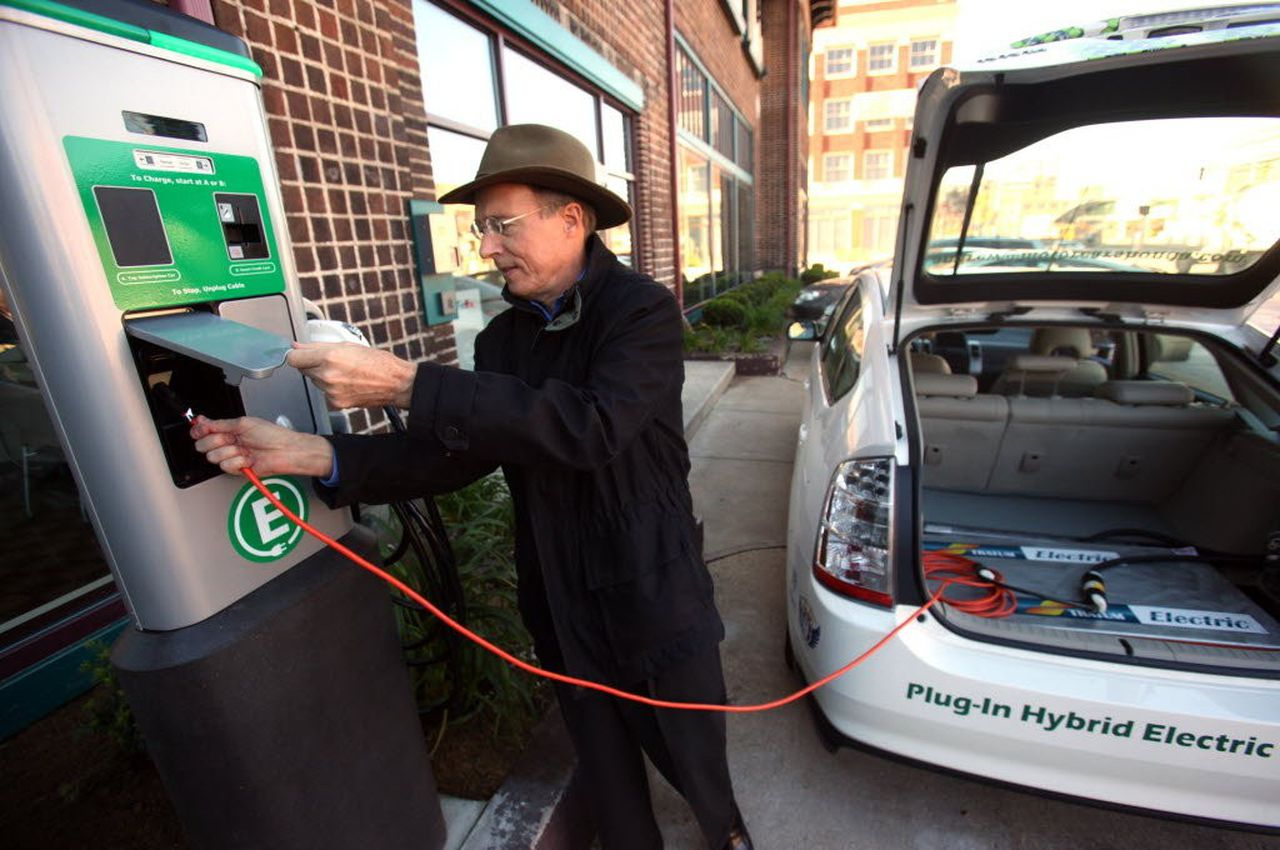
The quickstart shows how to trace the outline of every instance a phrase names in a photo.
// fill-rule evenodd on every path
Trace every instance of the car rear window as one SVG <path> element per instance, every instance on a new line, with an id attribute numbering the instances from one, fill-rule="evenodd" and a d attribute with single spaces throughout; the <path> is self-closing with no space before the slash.
<path id="1" fill-rule="evenodd" d="M 932 276 L 1014 273 L 1134 272 L 1225 276 L 1247 269 L 1280 238 L 1280 217 L 1274 213 L 1280 196 L 1280 119 L 1269 117 L 1200 117 L 1087 125 L 1066 130 L 981 166 L 968 165 L 949 168 L 940 179 L 923 267 Z"/>
<path id="2" fill-rule="evenodd" d="M 1155 379 L 1177 381 L 1185 384 L 1197 392 L 1225 401 L 1234 401 L 1233 395 L 1219 365 L 1207 348 L 1198 342 L 1186 337 L 1166 334 L 1152 334 L 1148 344 L 1148 349 L 1151 360 L 1148 366 L 1146 376 Z"/>

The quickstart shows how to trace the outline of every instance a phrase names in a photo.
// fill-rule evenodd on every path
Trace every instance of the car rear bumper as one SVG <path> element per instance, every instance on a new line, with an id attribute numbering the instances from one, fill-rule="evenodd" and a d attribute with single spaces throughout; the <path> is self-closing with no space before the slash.
<path id="1" fill-rule="evenodd" d="M 1280 683 L 1121 665 L 980 643 L 959 637 L 927 614 L 863 664 L 814 694 L 822 713 L 838 733 L 860 743 L 913 760 L 1001 782 L 1118 805 L 1267 828 L 1280 825 Z M 891 612 L 843 598 L 816 584 L 808 571 L 798 574 L 791 594 L 788 621 L 796 658 L 806 678 L 815 682 L 869 647 L 914 610 L 906 606 Z"/>

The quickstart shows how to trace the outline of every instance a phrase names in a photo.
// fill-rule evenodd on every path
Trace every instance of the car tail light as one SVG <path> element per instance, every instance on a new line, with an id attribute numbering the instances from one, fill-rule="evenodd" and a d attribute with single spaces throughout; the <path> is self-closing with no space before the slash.
<path id="1" fill-rule="evenodd" d="M 850 460 L 841 464 L 837 469 L 826 497 L 814 561 L 814 575 L 823 585 L 839 593 L 887 607 L 892 606 L 891 518 L 894 462 L 892 458 Z"/>

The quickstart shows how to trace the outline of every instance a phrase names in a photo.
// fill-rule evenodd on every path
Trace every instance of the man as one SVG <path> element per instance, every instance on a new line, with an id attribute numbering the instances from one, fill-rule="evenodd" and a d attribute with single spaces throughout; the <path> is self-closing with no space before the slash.
<path id="1" fill-rule="evenodd" d="M 473 203 L 482 256 L 493 260 L 507 282 L 503 296 L 513 305 L 477 336 L 474 373 L 434 364 L 411 364 L 384 352 L 353 345 L 298 345 L 288 359 L 320 387 L 335 407 L 397 405 L 411 411 L 407 434 L 321 437 L 296 434 L 257 419 L 195 422 L 196 447 L 229 473 L 251 464 L 259 474 L 309 474 L 321 480 L 317 490 L 329 504 L 392 501 L 456 489 L 501 466 L 513 494 L 520 610 L 544 667 L 672 701 L 724 703 L 726 696 L 718 649 L 724 630 L 713 600 L 712 582 L 696 547 L 681 410 L 682 324 L 677 304 L 665 288 L 619 263 L 593 232 L 630 219 L 629 205 L 596 183 L 591 152 L 568 134 L 540 125 L 513 125 L 494 131 L 474 180 L 440 197 L 443 203 Z M 559 684 L 557 692 L 604 848 L 657 848 L 663 844 L 652 810 L 642 750 L 691 805 L 711 849 L 752 847 L 734 801 L 727 765 L 724 714 L 651 708 Z"/>

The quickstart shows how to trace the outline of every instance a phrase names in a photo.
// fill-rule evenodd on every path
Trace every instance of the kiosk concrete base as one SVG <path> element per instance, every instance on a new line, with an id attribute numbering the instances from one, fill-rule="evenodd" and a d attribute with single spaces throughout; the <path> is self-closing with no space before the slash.
<path id="1" fill-rule="evenodd" d="M 125 631 L 113 649 L 112 662 L 192 847 L 231 850 L 345 847 L 439 849 L 445 841 L 445 826 L 425 744 L 401 654 L 386 586 L 327 548 L 216 615 L 193 626 L 170 632 Z M 369 558 L 377 555 L 372 535 L 357 527 L 342 542 Z"/>

